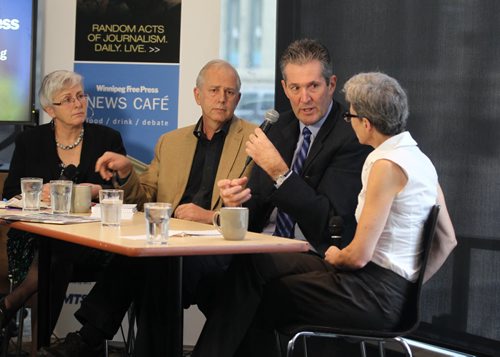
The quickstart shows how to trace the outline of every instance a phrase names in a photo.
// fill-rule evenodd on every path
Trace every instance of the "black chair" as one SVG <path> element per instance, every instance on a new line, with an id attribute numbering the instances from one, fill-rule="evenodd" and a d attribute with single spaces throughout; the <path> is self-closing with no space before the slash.
<path id="1" fill-rule="evenodd" d="M 288 342 L 287 353 L 287 357 L 291 357 L 297 341 L 302 340 L 304 349 L 304 356 L 307 357 L 307 337 L 313 337 L 340 338 L 353 342 L 360 342 L 361 356 L 366 357 L 366 342 L 373 342 L 377 344 L 380 356 L 385 356 L 385 349 L 384 345 L 387 340 L 393 340 L 399 343 L 404 349 L 406 356 L 412 357 L 412 353 L 410 347 L 402 337 L 407 335 L 416 330 L 419 324 L 419 304 L 425 271 L 430 250 L 435 231 L 440 206 L 435 204 L 432 208 L 424 226 L 422 245 L 423 243 L 422 268 L 418 277 L 415 293 L 405 306 L 400 326 L 395 330 L 389 331 L 366 330 L 356 329 L 338 328 L 327 326 L 297 325 L 285 327 L 279 330 L 279 334 L 294 337 Z"/>

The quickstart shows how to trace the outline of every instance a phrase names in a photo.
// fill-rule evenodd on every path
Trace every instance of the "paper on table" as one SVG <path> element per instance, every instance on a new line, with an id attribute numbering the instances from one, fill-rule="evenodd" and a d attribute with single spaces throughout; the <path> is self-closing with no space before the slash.
<path id="1" fill-rule="evenodd" d="M 122 206 L 121 215 L 121 219 L 124 220 L 128 220 L 133 218 L 133 214 L 138 211 L 137 210 L 137 205 L 135 204 L 123 204 Z M 92 205 L 91 216 L 92 217 L 101 218 L 101 213 L 100 206 L 101 205 L 97 204 L 93 206 Z"/>
<path id="2" fill-rule="evenodd" d="M 222 236 L 220 232 L 216 230 L 169 230 L 169 237 L 180 237 L 199 236 L 203 236 L 220 237 Z M 136 240 L 146 240 L 146 235 L 131 235 L 129 236 L 123 236 L 121 237 L 125 239 Z"/>
<path id="3" fill-rule="evenodd" d="M 218 236 L 216 237 L 222 236 L 220 232 L 217 230 L 169 230 L 169 236 L 178 236 L 182 237 L 187 236 Z"/>
<path id="4" fill-rule="evenodd" d="M 12 197 L 10 200 L 0 202 L 0 208 L 10 208 L 21 209 L 23 208 L 23 204 L 22 199 L 19 198 L 20 195 Z M 49 204 L 45 202 L 40 202 L 40 209 L 50 208 Z"/>
<path id="5" fill-rule="evenodd" d="M 21 221 L 39 223 L 62 224 L 85 223 L 91 222 L 95 222 L 99 220 L 93 217 L 59 214 L 54 214 L 50 213 L 40 212 L 41 213 L 23 214 L 0 214 L 0 219 L 8 221 Z"/>

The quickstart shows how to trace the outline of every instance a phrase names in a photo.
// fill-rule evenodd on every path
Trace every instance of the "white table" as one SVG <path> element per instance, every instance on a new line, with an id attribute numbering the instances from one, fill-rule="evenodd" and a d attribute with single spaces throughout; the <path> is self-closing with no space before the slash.
<path id="1" fill-rule="evenodd" d="M 172 300 L 168 316 L 172 319 L 172 325 L 177 327 L 172 335 L 167 337 L 169 341 L 169 356 L 182 357 L 183 329 L 182 288 L 182 276 L 181 272 L 182 256 L 197 255 L 260 253 L 293 252 L 305 252 L 310 248 L 307 242 L 248 232 L 243 241 L 228 241 L 219 236 L 199 236 L 171 237 L 167 245 L 156 246 L 148 245 L 145 240 L 129 239 L 128 238 L 145 234 L 144 214 L 136 213 L 131 220 L 123 220 L 120 228 L 110 227 L 102 227 L 99 222 L 64 225 L 38 223 L 18 222 L 12 223 L 10 227 L 30 232 L 49 238 L 61 240 L 114 253 L 135 257 L 141 257 L 164 256 L 169 257 L 169 274 L 168 278 L 169 288 L 175 295 Z M 50 239 L 41 239 L 39 255 L 39 292 L 38 341 L 39 347 L 50 344 L 49 325 L 49 295 Z M 170 226 L 171 230 L 201 231 L 215 229 L 210 225 L 175 219 L 171 219 Z M 0 213 L 6 213 L 3 209 Z"/>

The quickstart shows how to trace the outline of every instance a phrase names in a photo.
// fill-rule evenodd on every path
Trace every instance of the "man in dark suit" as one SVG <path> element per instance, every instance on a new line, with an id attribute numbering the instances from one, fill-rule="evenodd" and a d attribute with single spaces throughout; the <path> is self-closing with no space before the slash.
<path id="1" fill-rule="evenodd" d="M 234 258 L 226 277 L 222 283 L 218 301 L 214 303 L 192 357 L 274 356 L 275 338 L 272 332 L 273 323 L 262 316 L 260 305 L 267 292 L 263 289 L 267 282 L 276 280 L 285 275 L 321 269 L 325 250 L 333 244 L 346 245 L 352 240 L 356 225 L 354 215 L 358 194 L 361 189 L 361 169 L 365 159 L 370 150 L 359 143 L 350 125 L 343 120 L 344 108 L 333 99 L 336 83 L 328 50 L 320 43 L 314 40 L 305 39 L 292 42 L 282 55 L 280 63 L 283 79 L 281 83 L 292 107 L 292 111 L 281 115 L 277 123 L 273 125 L 267 134 L 258 128 L 249 137 L 246 147 L 247 153 L 256 164 L 250 178 L 228 179 L 219 181 L 221 196 L 226 206 L 245 205 L 250 208 L 249 230 L 269 232 L 276 235 L 307 240 L 312 246 L 310 253 L 284 254 L 257 254 Z M 332 235 L 342 234 L 342 243 L 332 240 Z M 225 337 L 230 325 L 230 339 Z M 244 305 L 239 304 L 240 299 L 245 301 Z"/>
<path id="2" fill-rule="evenodd" d="M 328 50 L 321 44 L 312 40 L 300 40 L 291 44 L 282 56 L 280 63 L 283 78 L 281 82 L 286 95 L 290 100 L 292 111 L 282 114 L 266 135 L 260 129 L 256 129 L 247 142 L 247 152 L 256 164 L 246 188 L 247 178 L 218 181 L 224 203 L 229 206 L 243 204 L 250 208 L 250 218 L 249 229 L 253 231 L 274 233 L 278 235 L 307 239 L 318 252 L 322 252 L 332 244 L 332 228 L 337 230 L 334 234 L 342 235 L 342 245 L 348 245 L 355 231 L 354 211 L 357 204 L 357 195 L 361 188 L 360 174 L 363 163 L 370 150 L 367 146 L 360 145 L 350 125 L 342 119 L 344 108 L 332 98 L 336 85 L 336 77 L 333 72 Z M 304 139 L 302 133 L 305 127 L 311 132 L 309 148 L 300 171 L 295 169 Z M 280 210 L 286 212 L 294 226 L 287 235 L 280 227 Z"/>

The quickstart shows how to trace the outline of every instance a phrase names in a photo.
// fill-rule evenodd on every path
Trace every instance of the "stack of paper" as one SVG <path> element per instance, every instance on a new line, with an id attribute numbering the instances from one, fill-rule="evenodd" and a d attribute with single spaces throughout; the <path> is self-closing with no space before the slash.
<path id="1" fill-rule="evenodd" d="M 121 215 L 121 219 L 124 220 L 132 219 L 134 213 L 137 212 L 137 205 L 135 204 L 123 204 L 122 206 Z M 96 217 L 100 218 L 101 216 L 101 209 L 99 204 L 97 204 L 92 207 L 91 216 L 92 217 Z"/>
<path id="2" fill-rule="evenodd" d="M 0 219 L 8 221 L 20 221 L 40 223 L 62 224 L 85 223 L 99 221 L 99 218 L 72 215 L 58 214 L 54 214 L 46 212 L 39 212 L 41 213 L 23 214 L 0 214 Z"/>
<path id="3" fill-rule="evenodd" d="M 6 201 L 0 202 L 0 208 L 13 208 L 22 209 L 23 205 L 22 198 L 18 195 L 13 197 L 10 200 Z M 49 204 L 45 202 L 40 202 L 40 207 L 41 209 L 50 208 Z"/>

